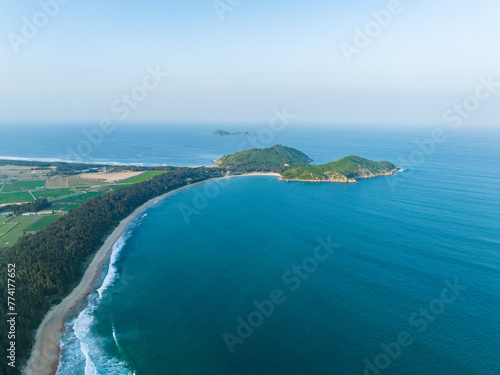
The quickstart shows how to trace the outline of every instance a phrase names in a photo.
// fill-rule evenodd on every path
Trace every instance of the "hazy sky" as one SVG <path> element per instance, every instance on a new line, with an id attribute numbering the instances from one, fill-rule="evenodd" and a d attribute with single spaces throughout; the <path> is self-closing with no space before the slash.
<path id="1" fill-rule="evenodd" d="M 302 123 L 435 124 L 443 122 L 443 115 L 455 101 L 474 94 L 481 76 L 500 80 L 500 0 L 403 0 L 399 2 L 367 0 L 273 0 L 150 0 L 146 1 L 90 0 L 59 0 L 58 10 L 54 6 L 55 0 L 1 0 L 0 5 L 0 122 L 94 122 L 104 118 L 123 121 L 202 122 L 267 122 L 272 116 L 273 109 L 287 107 Z M 483 100 L 468 120 L 474 124 L 498 125 L 500 93 L 500 86 L 487 100 Z M 159 84 L 148 76 L 148 67 L 170 73 Z M 372 35 L 365 44 L 355 43 L 356 28 L 369 31 Z M 349 62 L 341 47 L 352 46 Z M 373 13 L 381 11 L 386 15 L 376 22 Z M 121 95 L 130 95 L 133 90 L 135 96 L 126 103 Z M 142 87 L 144 78 L 150 91 Z M 394 10 L 388 21 L 388 8 Z"/>

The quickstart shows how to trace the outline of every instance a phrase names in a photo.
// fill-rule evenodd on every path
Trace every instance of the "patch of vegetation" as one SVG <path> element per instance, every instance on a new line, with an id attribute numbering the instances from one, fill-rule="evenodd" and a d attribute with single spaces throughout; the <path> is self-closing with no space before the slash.
<path id="1" fill-rule="evenodd" d="M 41 217 L 41 218 L 31 225 L 25 229 L 24 228 L 24 232 L 35 232 L 39 231 L 43 229 L 47 226 L 53 223 L 59 219 L 62 216 L 54 214 L 56 215 L 45 215 Z"/>
<path id="2" fill-rule="evenodd" d="M 72 176 L 68 178 L 68 183 L 69 187 L 89 186 L 95 186 L 106 185 L 109 183 L 108 182 L 96 179 L 83 178 L 79 176 Z"/>
<path id="3" fill-rule="evenodd" d="M 69 195 L 76 192 L 69 188 L 60 188 L 56 189 L 49 189 L 41 191 L 33 192 L 33 195 L 38 199 L 47 199 L 56 198 L 68 195 Z"/>
<path id="4" fill-rule="evenodd" d="M 308 165 L 312 160 L 306 155 L 300 151 L 293 148 L 287 147 L 280 145 L 276 145 L 270 148 L 262 149 L 254 148 L 233 154 L 224 156 L 216 161 L 221 167 L 236 172 L 250 172 L 254 171 L 273 172 L 281 172 L 290 168 Z"/>
<path id="5" fill-rule="evenodd" d="M 54 202 L 58 205 L 65 205 L 80 204 L 90 199 L 103 194 L 106 192 L 104 191 L 91 191 L 84 193 L 65 198 L 56 201 Z"/>
<path id="6" fill-rule="evenodd" d="M 41 216 L 34 215 L 30 216 L 20 216 L 11 218 L 7 223 L 2 225 L 15 224 L 9 231 L 7 231 L 4 235 L 0 236 L 0 248 L 7 248 L 11 247 L 16 244 L 19 239 L 25 235 L 24 230 L 37 221 L 41 218 Z"/>
<path id="7" fill-rule="evenodd" d="M 25 191 L 34 190 L 39 187 L 45 187 L 46 181 L 47 180 L 34 180 L 32 181 L 21 181 L 10 183 L 6 183 L 3 188 L 2 193 L 18 192 Z"/>
<path id="8" fill-rule="evenodd" d="M 75 204 L 71 205 L 65 206 L 61 208 L 58 208 L 58 211 L 61 211 L 66 212 L 77 208 L 81 205 L 77 204 Z"/>
<path id="9" fill-rule="evenodd" d="M 59 188 L 64 188 L 68 187 L 68 178 L 66 177 L 62 177 L 64 178 L 54 178 L 47 180 L 45 187 L 48 189 Z"/>
<path id="10" fill-rule="evenodd" d="M 158 175 L 164 174 L 166 172 L 160 171 L 151 171 L 131 178 L 123 181 L 119 182 L 119 184 L 127 184 L 141 182 L 152 178 Z"/>
<path id="11" fill-rule="evenodd" d="M 35 200 L 32 195 L 28 192 L 2 193 L 4 192 L 0 193 L 0 205 L 7 204 L 18 203 L 31 202 Z"/>
<path id="12" fill-rule="evenodd" d="M 0 224 L 0 237 L 6 234 L 13 228 L 18 224 L 16 223 L 2 223 L 4 224 Z"/>

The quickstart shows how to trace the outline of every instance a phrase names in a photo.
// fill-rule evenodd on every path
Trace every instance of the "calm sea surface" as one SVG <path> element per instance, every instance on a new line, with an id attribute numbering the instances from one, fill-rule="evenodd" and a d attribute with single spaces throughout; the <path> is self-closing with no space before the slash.
<path id="1" fill-rule="evenodd" d="M 181 165 L 210 165 L 213 159 L 251 146 L 266 147 L 279 143 L 296 147 L 320 163 L 353 154 L 376 160 L 388 160 L 405 169 L 395 176 L 365 180 L 351 185 L 331 184 L 284 183 L 273 177 L 242 177 L 206 183 L 172 195 L 141 214 L 116 245 L 111 262 L 85 309 L 67 322 L 58 374 L 451 374 L 500 374 L 500 132 L 446 131 L 447 140 L 422 154 L 415 141 L 430 137 L 433 129 L 407 130 L 389 129 L 377 131 L 368 129 L 292 128 L 250 139 L 237 137 L 211 137 L 207 134 L 218 127 L 120 127 L 92 148 L 85 161 Z M 80 129 L 61 129 L 56 135 L 50 128 L 30 128 L 31 132 L 2 127 L 1 156 L 64 160 L 69 148 L 75 150 L 85 137 Z M 248 130 L 257 135 L 260 128 L 237 128 L 228 130 Z"/>

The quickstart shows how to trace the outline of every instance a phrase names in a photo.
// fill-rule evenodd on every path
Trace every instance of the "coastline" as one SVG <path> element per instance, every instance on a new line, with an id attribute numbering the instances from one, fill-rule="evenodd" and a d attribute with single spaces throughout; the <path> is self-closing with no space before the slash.
<path id="1" fill-rule="evenodd" d="M 276 173 L 250 173 L 239 175 L 232 175 L 213 178 L 184 186 L 161 195 L 150 200 L 134 210 L 129 216 L 123 219 L 120 223 L 106 239 L 104 243 L 94 256 L 78 285 L 59 304 L 52 307 L 46 314 L 36 332 L 35 341 L 28 361 L 21 373 L 28 375 L 53 375 L 57 372 L 60 354 L 60 338 L 65 330 L 64 324 L 68 316 L 77 306 L 81 305 L 94 288 L 101 275 L 105 265 L 111 257 L 113 246 L 126 232 L 131 222 L 141 213 L 162 199 L 186 189 L 208 182 L 225 178 L 252 176 L 281 176 Z"/>

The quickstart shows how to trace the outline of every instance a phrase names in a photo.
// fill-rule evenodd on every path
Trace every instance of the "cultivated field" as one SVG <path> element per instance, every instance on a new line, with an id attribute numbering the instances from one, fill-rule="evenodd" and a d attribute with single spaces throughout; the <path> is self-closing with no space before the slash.
<path id="1" fill-rule="evenodd" d="M 44 188 L 46 183 L 46 180 L 34 180 L 30 181 L 20 181 L 12 183 L 4 184 L 2 191 L 2 193 L 18 192 L 25 191 L 34 190 L 38 188 L 39 187 Z"/>
<path id="2" fill-rule="evenodd" d="M 82 174 L 78 176 L 82 179 L 87 180 L 87 179 L 96 180 L 107 183 L 112 183 L 130 178 L 141 175 L 144 172 L 118 172 L 116 173 L 96 173 Z"/>
<path id="3" fill-rule="evenodd" d="M 28 192 L 8 193 L 2 193 L 4 192 L 0 193 L 0 205 L 10 204 L 15 203 L 24 203 L 34 201 L 34 199 L 32 195 Z"/>
<path id="4" fill-rule="evenodd" d="M 72 176 L 68 178 L 69 182 L 69 187 L 93 186 L 98 186 L 108 184 L 108 182 L 106 181 L 100 180 L 97 178 L 90 177 L 90 176 L 94 176 L 97 174 L 84 174 L 82 175 Z"/>
<path id="5" fill-rule="evenodd" d="M 47 199 L 53 204 L 49 209 L 56 213 L 52 215 L 35 215 L 0 218 L 0 248 L 5 248 L 13 245 L 17 240 L 28 232 L 37 232 L 55 221 L 62 215 L 71 210 L 78 208 L 81 204 L 90 199 L 108 192 L 126 188 L 131 184 L 147 180 L 165 172 L 128 172 L 106 173 L 93 173 L 77 175 L 66 177 L 52 177 L 55 171 L 50 169 L 36 171 L 29 167 L 5 166 L 0 166 L 0 202 L 0 206 L 32 202 L 36 199 Z"/>
<path id="6" fill-rule="evenodd" d="M 7 247 L 11 246 L 16 243 L 18 239 L 24 235 L 24 230 L 37 221 L 42 217 L 40 216 L 18 216 L 10 219 L 7 223 L 0 225 L 0 229 L 5 225 L 9 225 L 13 227 L 4 234 L 0 236 L 0 247 Z"/>
<path id="7" fill-rule="evenodd" d="M 43 215 L 20 216 L 9 218 L 4 218 L 0 219 L 0 248 L 10 247 L 16 243 L 20 237 L 24 236 L 28 232 L 35 232 L 44 228 L 58 219 L 61 216 L 56 214 L 54 215 L 49 215 L 41 216 Z"/>
<path id="8" fill-rule="evenodd" d="M 33 192 L 33 196 L 34 195 L 36 199 L 47 199 L 56 198 L 68 195 L 75 193 L 75 191 L 71 189 L 67 188 L 61 188 L 57 189 L 48 189 L 46 190 Z"/>
<path id="9" fill-rule="evenodd" d="M 47 180 L 46 184 L 46 188 L 48 189 L 61 188 L 68 188 L 69 186 L 68 182 L 69 178 L 67 177 L 64 177 L 60 178 L 54 178 Z"/>
<path id="10" fill-rule="evenodd" d="M 38 220 L 25 229 L 24 232 L 35 232 L 41 230 L 47 226 L 51 224 L 57 220 L 62 216 L 59 215 L 45 215 L 47 216 L 43 216 Z"/>
<path id="11" fill-rule="evenodd" d="M 137 176 L 120 182 L 120 184 L 129 183 L 135 183 L 147 180 L 154 177 L 158 175 L 164 174 L 166 172 L 160 171 L 153 171 L 151 172 L 143 173 Z"/>

